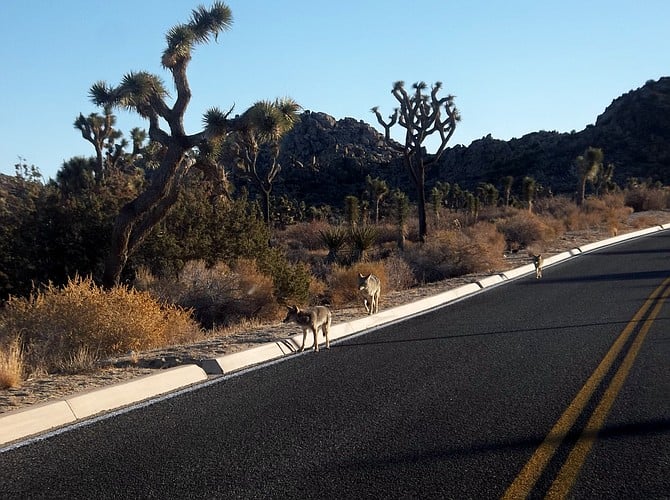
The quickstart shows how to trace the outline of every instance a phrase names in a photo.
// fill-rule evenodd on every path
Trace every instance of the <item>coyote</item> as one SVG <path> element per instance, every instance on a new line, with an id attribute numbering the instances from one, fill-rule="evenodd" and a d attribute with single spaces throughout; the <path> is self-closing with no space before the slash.
<path id="1" fill-rule="evenodd" d="M 298 324 L 303 330 L 303 334 L 302 345 L 299 352 L 304 351 L 306 338 L 308 330 L 312 330 L 314 339 L 314 351 L 319 352 L 319 346 L 317 332 L 320 327 L 326 339 L 326 349 L 330 349 L 329 338 L 329 331 L 331 324 L 332 316 L 330 310 L 324 306 L 317 306 L 313 308 L 302 310 L 295 306 L 287 306 L 288 312 L 286 317 L 283 322 L 285 323 L 294 322 Z"/>
<path id="2" fill-rule="evenodd" d="M 378 312 L 379 299 L 381 291 L 381 283 L 379 278 L 373 274 L 369 274 L 365 276 L 359 272 L 358 288 L 360 293 L 363 298 L 365 307 L 368 315 L 373 314 Z"/>
<path id="3" fill-rule="evenodd" d="M 542 254 L 534 255 L 533 253 L 532 257 L 533 263 L 535 267 L 536 273 L 536 279 L 538 279 L 542 277 L 542 272 L 544 260 Z"/>

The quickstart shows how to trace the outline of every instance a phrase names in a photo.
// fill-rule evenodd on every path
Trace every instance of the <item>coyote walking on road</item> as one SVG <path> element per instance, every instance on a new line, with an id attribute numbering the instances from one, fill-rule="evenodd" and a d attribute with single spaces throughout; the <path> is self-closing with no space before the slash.
<path id="1" fill-rule="evenodd" d="M 329 338 L 329 330 L 331 325 L 332 317 L 330 310 L 324 306 L 318 306 L 311 308 L 302 310 L 295 306 L 287 306 L 288 312 L 286 317 L 283 322 L 285 323 L 294 322 L 298 324 L 303 330 L 303 334 L 302 345 L 299 352 L 304 351 L 307 332 L 311 329 L 313 333 L 314 343 L 313 347 L 315 352 L 319 351 L 318 335 L 317 332 L 320 327 L 326 339 L 326 349 L 330 349 Z"/>

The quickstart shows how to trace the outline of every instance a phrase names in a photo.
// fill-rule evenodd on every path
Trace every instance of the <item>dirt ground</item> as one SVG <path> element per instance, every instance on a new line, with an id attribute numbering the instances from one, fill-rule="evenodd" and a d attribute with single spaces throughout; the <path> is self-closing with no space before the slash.
<path id="1" fill-rule="evenodd" d="M 201 342 L 136 353 L 132 357 L 115 359 L 99 370 L 91 373 L 71 375 L 51 374 L 25 380 L 22 387 L 0 390 L 0 414 L 25 408 L 31 405 L 59 399 L 81 392 L 113 384 L 153 373 L 159 370 L 190 363 L 199 364 L 202 360 L 214 358 L 251 348 L 263 343 L 284 339 L 300 332 L 296 325 L 278 323 L 253 327 L 225 337 L 213 337 Z M 485 276 L 523 265 L 532 262 L 526 252 L 505 255 L 505 267 L 490 273 L 464 276 L 410 289 L 381 295 L 380 307 L 385 309 L 415 301 L 469 283 L 475 282 Z M 588 243 L 612 237 L 606 229 L 567 232 L 545 251 L 545 255 L 551 255 L 575 248 Z M 644 212 L 631 215 L 626 224 L 619 228 L 619 234 L 670 222 L 670 211 Z M 362 303 L 333 311 L 333 324 L 365 315 Z M 636 221 L 637 217 L 644 217 L 644 224 L 640 227 Z"/>

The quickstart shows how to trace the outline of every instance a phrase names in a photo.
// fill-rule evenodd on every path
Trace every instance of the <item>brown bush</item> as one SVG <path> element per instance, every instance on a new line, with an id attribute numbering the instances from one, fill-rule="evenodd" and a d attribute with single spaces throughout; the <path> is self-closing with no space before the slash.
<path id="1" fill-rule="evenodd" d="M 409 263 L 403 258 L 401 254 L 395 252 L 382 261 L 384 267 L 388 282 L 387 286 L 389 291 L 393 290 L 397 291 L 404 290 L 414 287 L 417 283 L 416 278 Z"/>
<path id="2" fill-rule="evenodd" d="M 287 226 L 285 230 L 277 233 L 277 236 L 281 244 L 290 249 L 303 248 L 311 251 L 323 249 L 324 245 L 323 241 L 321 237 L 321 232 L 328 230 L 331 226 L 325 221 L 316 220 L 309 222 L 305 222 Z"/>
<path id="3" fill-rule="evenodd" d="M 498 231 L 502 233 L 507 244 L 507 248 L 511 250 L 516 250 L 528 247 L 533 244 L 542 244 L 553 239 L 557 236 L 555 227 L 553 227 L 537 215 L 524 211 L 519 211 L 507 219 L 499 220 L 496 224 Z"/>
<path id="4" fill-rule="evenodd" d="M 91 280 L 76 277 L 61 289 L 49 285 L 28 298 L 10 298 L 3 311 L 0 326 L 0 341 L 7 342 L 20 336 L 21 344 L 28 370 L 60 371 L 69 367 L 92 366 L 96 360 L 115 355 L 199 339 L 202 333 L 196 323 L 191 319 L 189 311 L 177 307 L 160 304 L 148 293 L 123 287 L 116 287 L 108 291 L 99 288 Z"/>
<path id="5" fill-rule="evenodd" d="M 668 207 L 668 203 L 669 199 L 667 190 L 658 188 L 653 188 L 644 186 L 633 188 L 625 191 L 625 205 L 632 207 L 635 212 L 654 210 L 662 210 Z"/>
<path id="6" fill-rule="evenodd" d="M 418 280 L 422 282 L 432 282 L 466 274 L 486 272 L 502 265 L 505 246 L 504 238 L 491 223 L 478 223 L 473 226 L 469 227 L 462 231 L 456 230 L 435 231 L 423 245 L 415 245 L 405 253 L 405 257 L 411 265 Z"/>
<path id="7" fill-rule="evenodd" d="M 23 376 L 24 367 L 23 364 L 23 354 L 19 338 L 18 336 L 13 339 L 9 339 L 0 346 L 0 389 L 12 388 L 20 386 Z"/>
<path id="8" fill-rule="evenodd" d="M 149 289 L 160 299 L 192 310 L 194 316 L 202 326 L 209 329 L 232 324 L 246 318 L 254 317 L 260 320 L 275 320 L 280 314 L 280 308 L 275 299 L 273 291 L 273 282 L 271 277 L 259 271 L 254 261 L 246 260 L 239 260 L 232 269 L 224 263 L 218 263 L 209 268 L 203 260 L 195 260 L 186 263 L 176 280 L 168 279 L 153 280 L 142 274 L 142 284 L 150 283 Z"/>

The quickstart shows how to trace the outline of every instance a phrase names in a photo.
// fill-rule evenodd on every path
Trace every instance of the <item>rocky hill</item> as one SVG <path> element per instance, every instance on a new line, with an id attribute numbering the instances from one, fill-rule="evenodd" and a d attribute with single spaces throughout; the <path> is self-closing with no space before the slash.
<path id="1" fill-rule="evenodd" d="M 437 180 L 459 183 L 463 188 L 474 189 L 481 181 L 499 185 L 502 178 L 509 175 L 519 179 L 527 174 L 556 193 L 573 192 L 575 186 L 574 159 L 589 146 L 603 148 L 606 163 L 615 165 L 615 181 L 622 186 L 630 176 L 670 184 L 670 77 L 665 77 L 652 81 L 613 100 L 593 124 L 578 132 L 566 133 L 539 131 L 508 141 L 497 140 L 489 135 L 466 146 L 455 146 L 446 151 L 439 164 L 429 170 L 428 186 Z M 282 163 L 285 167 L 277 184 L 276 193 L 303 200 L 308 204 L 326 203 L 339 206 L 346 194 L 361 195 L 365 188 L 365 178 L 368 174 L 385 179 L 391 187 L 401 187 L 411 195 L 408 178 L 401 161 L 391 147 L 386 145 L 381 134 L 368 123 L 348 118 L 338 120 L 324 113 L 305 111 L 299 125 L 286 137 L 282 152 Z"/>

